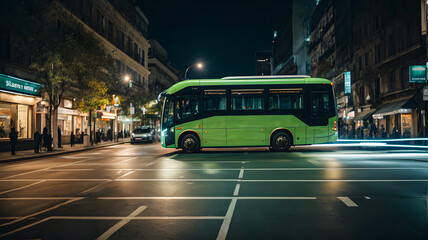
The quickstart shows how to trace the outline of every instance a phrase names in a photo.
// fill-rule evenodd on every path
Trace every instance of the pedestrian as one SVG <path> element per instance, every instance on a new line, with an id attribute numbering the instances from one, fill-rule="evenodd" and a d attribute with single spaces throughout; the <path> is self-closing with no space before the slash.
<path id="1" fill-rule="evenodd" d="M 39 153 L 40 151 L 41 138 L 41 134 L 36 130 L 36 132 L 34 134 L 34 147 L 35 153 Z"/>
<path id="2" fill-rule="evenodd" d="M 74 146 L 75 136 L 73 132 L 72 131 L 70 137 L 70 142 L 72 148 Z"/>
<path id="3" fill-rule="evenodd" d="M 14 155 L 15 155 L 16 148 L 18 141 L 18 133 L 16 132 L 14 127 L 12 127 L 11 129 L 11 133 L 10 131 L 9 136 L 11 144 L 11 154 Z"/>
<path id="4" fill-rule="evenodd" d="M 381 125 L 381 135 L 382 139 L 386 139 L 387 137 L 387 133 L 385 129 L 384 125 Z"/>
<path id="5" fill-rule="evenodd" d="M 47 151 L 52 151 L 52 141 L 51 134 L 48 133 L 48 131 L 47 127 L 44 127 L 43 132 L 43 144 Z"/>
<path id="6" fill-rule="evenodd" d="M 58 128 L 58 148 L 62 148 L 61 143 L 61 130 L 59 126 Z"/>

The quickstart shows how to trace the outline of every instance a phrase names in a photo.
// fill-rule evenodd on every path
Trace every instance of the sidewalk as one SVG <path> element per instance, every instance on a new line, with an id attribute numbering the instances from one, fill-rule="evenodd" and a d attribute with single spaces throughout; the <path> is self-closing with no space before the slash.
<path id="1" fill-rule="evenodd" d="M 16 155 L 11 155 L 11 151 L 4 152 L 0 152 L 0 163 L 12 161 L 19 160 L 31 159 L 64 154 L 89 150 L 113 145 L 122 144 L 129 142 L 130 140 L 129 138 L 119 139 L 119 142 L 113 142 L 111 141 L 98 143 L 92 146 L 84 147 L 83 144 L 76 144 L 73 148 L 69 145 L 63 145 L 61 149 L 55 149 L 49 152 L 43 151 L 39 153 L 35 153 L 34 150 L 28 150 L 16 151 Z"/>

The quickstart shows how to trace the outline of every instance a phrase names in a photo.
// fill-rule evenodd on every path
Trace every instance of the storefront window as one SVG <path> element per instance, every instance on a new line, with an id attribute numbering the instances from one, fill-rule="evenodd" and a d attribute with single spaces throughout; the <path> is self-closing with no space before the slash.
<path id="1" fill-rule="evenodd" d="M 71 135 L 72 129 L 72 117 L 71 115 L 59 114 L 58 115 L 58 125 L 60 128 L 63 136 L 64 135 Z"/>
<path id="2" fill-rule="evenodd" d="M 401 120 L 402 126 L 401 126 L 403 137 L 411 137 L 412 121 L 411 114 L 401 114 Z"/>
<path id="3" fill-rule="evenodd" d="M 32 108 L 27 105 L 23 105 L 6 103 L 0 103 L 0 138 L 9 138 L 9 134 L 13 126 L 18 133 L 18 138 L 32 138 L 31 130 L 32 132 L 31 126 Z"/>

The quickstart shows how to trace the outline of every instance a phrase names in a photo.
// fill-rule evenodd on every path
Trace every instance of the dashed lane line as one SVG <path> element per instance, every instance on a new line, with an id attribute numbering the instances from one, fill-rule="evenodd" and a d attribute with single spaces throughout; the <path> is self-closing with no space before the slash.
<path id="1" fill-rule="evenodd" d="M 233 195 L 236 196 L 240 195 L 239 194 L 240 186 L 240 184 L 237 184 L 234 191 Z"/>
<path id="2" fill-rule="evenodd" d="M 280 197 L 272 196 L 262 196 L 264 197 L 257 196 L 235 197 L 236 196 L 214 197 L 182 197 L 184 196 L 176 197 L 163 197 L 160 196 L 156 197 L 97 197 L 97 199 L 102 200 L 219 200 L 238 199 L 247 200 L 315 200 L 318 198 L 316 197 L 301 197 L 297 196 L 293 197 L 285 196 Z"/>
<path id="3" fill-rule="evenodd" d="M 49 211 L 57 208 L 61 206 L 66 205 L 75 201 L 77 201 L 84 198 L 78 198 L 74 199 L 71 199 L 62 203 L 55 205 L 51 207 L 35 213 L 28 215 L 10 222 L 5 223 L 0 225 L 0 227 L 6 226 L 12 224 L 26 219 L 32 217 Z"/>
<path id="4" fill-rule="evenodd" d="M 50 217 L 46 217 L 48 218 L 45 218 L 30 224 L 24 226 L 11 231 L 3 234 L 1 236 L 0 234 L 0 238 L 7 236 L 20 231 L 23 230 L 24 230 L 31 227 L 47 221 L 50 220 Z"/>
<path id="5" fill-rule="evenodd" d="M 132 219 L 122 219 L 121 221 L 117 223 L 108 230 L 96 239 L 99 240 L 105 240 L 109 238 L 111 236 L 117 231 L 129 222 Z M 127 217 L 135 217 L 145 210 L 148 207 L 146 206 L 140 206 Z"/>
<path id="6" fill-rule="evenodd" d="M 348 197 L 336 197 L 340 200 L 346 205 L 349 207 L 357 207 L 359 206 Z"/>
<path id="7" fill-rule="evenodd" d="M 11 192 L 16 191 L 30 187 L 47 181 L 44 180 L 41 180 L 34 183 L 31 183 L 31 184 L 16 188 L 1 192 L 0 191 L 0 195 L 3 194 Z"/>
<path id="8" fill-rule="evenodd" d="M 230 204 L 227 212 L 220 229 L 216 239 L 218 240 L 222 240 L 226 239 L 226 238 L 228 231 L 232 218 L 236 204 L 237 200 L 238 199 L 234 198 L 231 200 L 231 204 Z"/>

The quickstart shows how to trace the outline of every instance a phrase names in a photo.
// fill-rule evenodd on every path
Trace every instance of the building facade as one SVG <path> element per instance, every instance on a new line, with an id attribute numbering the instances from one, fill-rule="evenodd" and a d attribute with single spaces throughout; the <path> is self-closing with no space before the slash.
<path id="1" fill-rule="evenodd" d="M 180 75 L 179 71 L 173 68 L 169 62 L 167 52 L 163 46 L 155 39 L 151 39 L 150 42 L 151 47 L 149 50 L 148 66 L 150 73 L 148 86 L 149 90 L 157 96 L 160 93 L 179 81 L 180 79 Z"/>

